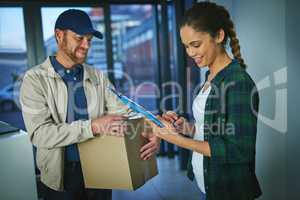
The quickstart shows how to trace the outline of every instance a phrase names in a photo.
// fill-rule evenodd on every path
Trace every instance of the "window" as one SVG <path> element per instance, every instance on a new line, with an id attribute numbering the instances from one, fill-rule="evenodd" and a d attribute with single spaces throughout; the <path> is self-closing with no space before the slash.
<path id="1" fill-rule="evenodd" d="M 199 91 L 201 78 L 201 70 L 190 57 L 186 54 L 186 80 L 185 87 L 180 90 L 174 86 L 172 89 L 172 93 L 175 97 L 173 100 L 173 108 L 176 112 L 183 113 L 184 109 L 181 101 L 183 101 L 182 97 L 186 94 L 186 101 L 187 105 L 186 109 L 186 114 L 188 118 L 192 118 L 192 104 L 194 99 L 197 95 Z M 168 4 L 168 21 L 169 35 L 170 57 L 170 62 L 172 81 L 178 81 L 178 67 L 176 62 L 175 53 L 175 49 L 174 45 L 176 40 L 180 40 L 180 38 L 176 38 L 176 31 L 174 26 L 175 20 L 173 5 L 173 2 Z M 186 9 L 191 6 L 193 1 L 189 0 L 185 1 L 185 5 Z M 182 91 L 182 94 L 178 91 Z"/>
<path id="2" fill-rule="evenodd" d="M 20 110 L 19 95 L 20 83 L 23 75 L 27 68 L 27 58 L 26 49 L 24 24 L 23 17 L 23 12 L 22 8 L 14 7 L 2 7 L 0 10 L 0 120 L 8 123 L 19 128 L 24 129 L 24 124 L 22 119 L 22 115 Z"/>
<path id="3" fill-rule="evenodd" d="M 111 5 L 111 13 L 113 46 L 115 78 L 115 83 L 118 90 L 119 90 L 139 103 L 152 112 L 157 112 L 157 97 L 159 93 L 159 89 L 156 83 L 156 71 L 157 65 L 155 55 L 156 48 L 155 45 L 155 34 L 154 30 L 155 26 L 153 12 L 154 6 L 142 4 L 144 5 Z"/>

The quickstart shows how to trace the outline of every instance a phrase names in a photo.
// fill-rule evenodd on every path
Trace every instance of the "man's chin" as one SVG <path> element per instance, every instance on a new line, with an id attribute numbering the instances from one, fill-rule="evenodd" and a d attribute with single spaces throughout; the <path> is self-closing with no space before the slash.
<path id="1" fill-rule="evenodd" d="M 73 57 L 77 64 L 81 64 L 85 62 L 87 57 L 87 54 L 83 54 L 77 53 L 73 55 Z"/>
<path id="2" fill-rule="evenodd" d="M 84 58 L 76 58 L 76 63 L 78 64 L 82 64 L 86 61 L 86 57 Z"/>

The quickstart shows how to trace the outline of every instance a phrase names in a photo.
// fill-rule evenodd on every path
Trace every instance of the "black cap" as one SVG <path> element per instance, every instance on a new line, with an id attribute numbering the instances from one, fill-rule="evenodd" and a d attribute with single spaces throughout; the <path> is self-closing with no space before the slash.
<path id="1" fill-rule="evenodd" d="M 103 37 L 102 33 L 98 31 L 93 28 L 92 23 L 89 16 L 88 17 L 87 13 L 81 10 L 75 9 L 69 9 L 60 14 L 56 21 L 55 25 L 55 29 L 59 29 L 64 30 L 68 29 L 80 35 L 91 34 L 100 39 L 104 38 Z"/>

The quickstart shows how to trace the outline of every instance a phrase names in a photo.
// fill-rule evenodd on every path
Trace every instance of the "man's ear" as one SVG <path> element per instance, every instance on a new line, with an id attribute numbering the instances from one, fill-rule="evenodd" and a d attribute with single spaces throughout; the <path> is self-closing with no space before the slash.
<path id="1" fill-rule="evenodd" d="M 218 33 L 215 38 L 215 42 L 218 44 L 220 44 L 224 41 L 225 35 L 225 33 L 223 29 L 220 29 L 218 32 Z"/>
<path id="2" fill-rule="evenodd" d="M 55 37 L 56 39 L 58 44 L 62 43 L 64 35 L 64 31 L 63 31 L 59 29 L 55 29 Z"/>

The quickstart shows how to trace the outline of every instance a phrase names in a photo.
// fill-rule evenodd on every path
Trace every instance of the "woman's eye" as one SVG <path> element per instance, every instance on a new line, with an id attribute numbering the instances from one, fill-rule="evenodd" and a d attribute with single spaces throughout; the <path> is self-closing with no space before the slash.
<path id="1" fill-rule="evenodd" d="M 184 48 L 186 49 L 190 48 L 186 45 L 184 45 Z"/>

